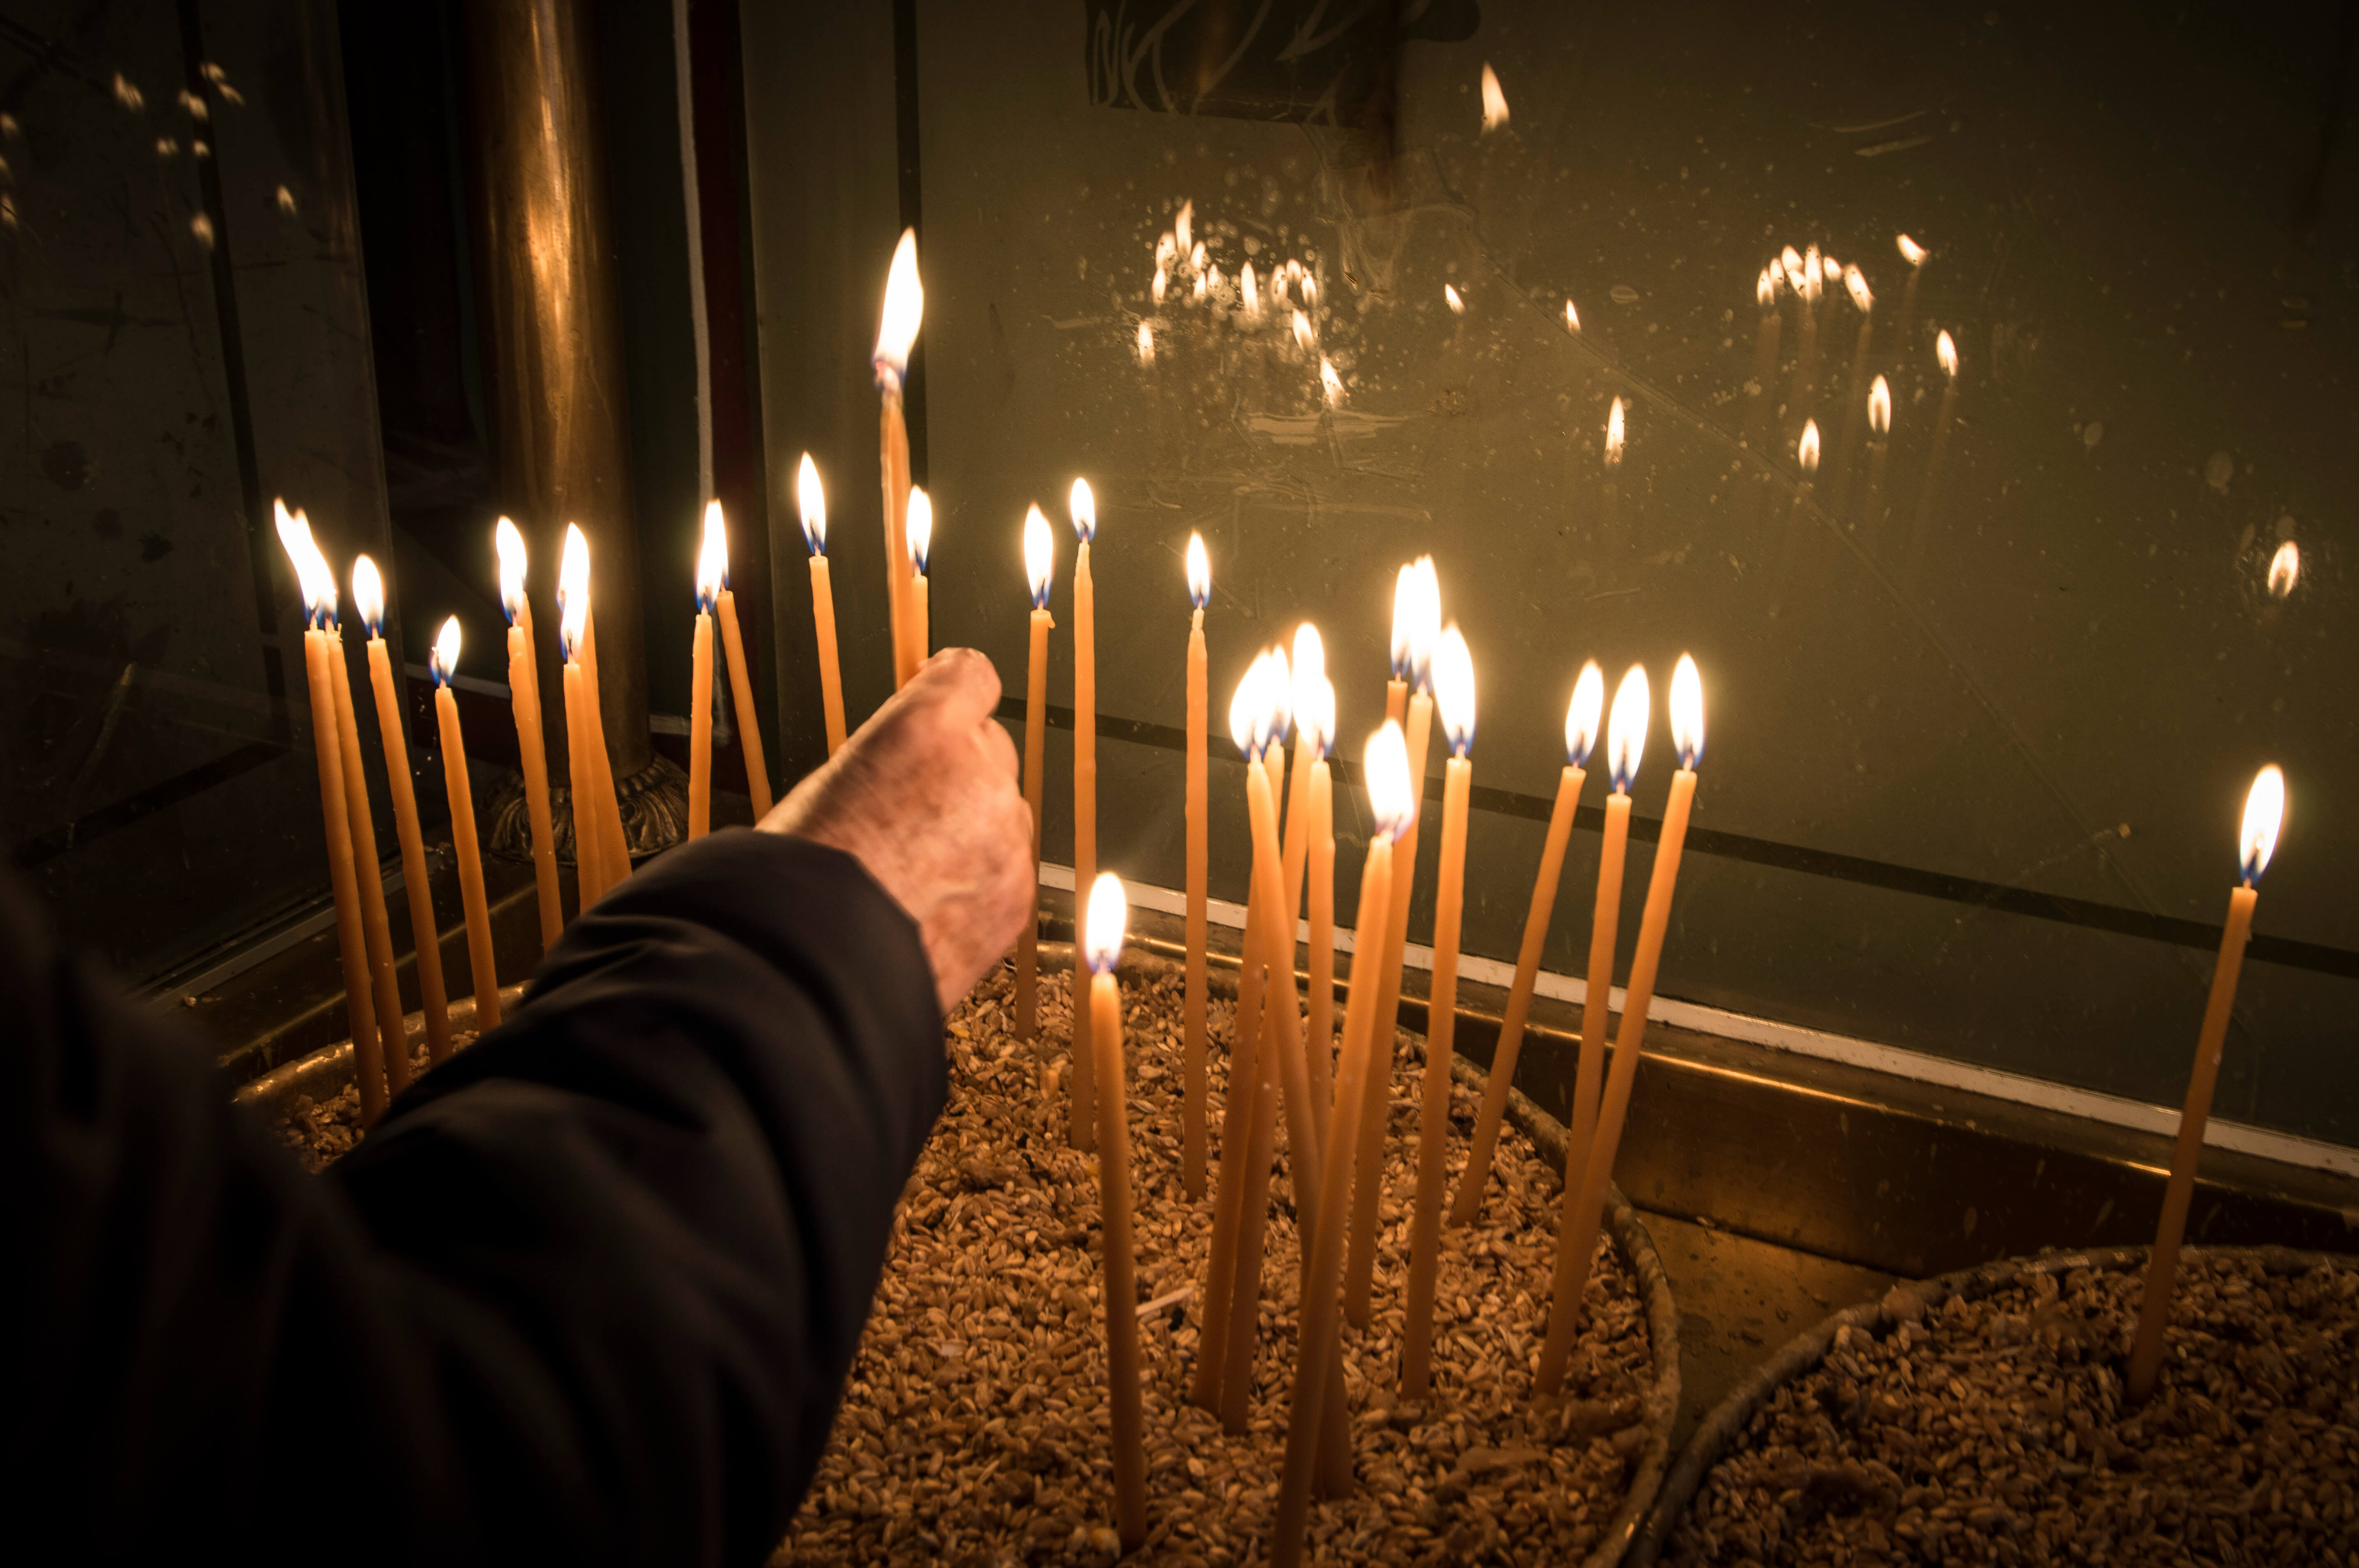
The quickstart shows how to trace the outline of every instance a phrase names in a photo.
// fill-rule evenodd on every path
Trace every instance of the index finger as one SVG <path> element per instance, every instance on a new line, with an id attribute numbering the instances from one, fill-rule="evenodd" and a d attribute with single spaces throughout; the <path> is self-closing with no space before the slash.
<path id="1" fill-rule="evenodd" d="M 926 661 L 911 684 L 924 687 L 929 697 L 943 704 L 950 714 L 960 722 L 976 723 L 995 714 L 1002 696 L 1002 683 L 991 660 L 978 650 L 965 647 L 941 649 Z"/>

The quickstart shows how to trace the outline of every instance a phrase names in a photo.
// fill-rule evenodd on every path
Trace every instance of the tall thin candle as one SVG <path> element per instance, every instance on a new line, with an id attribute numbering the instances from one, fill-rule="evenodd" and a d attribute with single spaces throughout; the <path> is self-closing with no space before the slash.
<path id="1" fill-rule="evenodd" d="M 756 822 L 767 816 L 773 800 L 756 703 L 729 576 L 726 529 L 720 502 L 709 502 L 704 521 L 708 539 L 717 538 L 720 561 L 719 589 L 713 599 L 719 633 L 726 661 L 739 739 Z"/>
<path id="2" fill-rule="evenodd" d="M 798 494 L 803 529 L 810 551 L 810 568 L 817 656 L 821 674 L 823 716 L 828 752 L 831 757 L 842 746 L 846 735 L 831 571 L 825 552 L 826 519 L 823 486 L 809 452 L 802 455 L 798 480 Z"/>
<path id="3" fill-rule="evenodd" d="M 372 974 L 372 989 L 380 1036 L 385 1043 L 386 1075 L 390 1093 L 398 1097 L 411 1083 L 412 1072 L 373 822 L 340 622 L 328 628 L 332 665 L 338 677 L 333 683 L 345 795 L 351 821 L 364 935 Z"/>
<path id="4" fill-rule="evenodd" d="M 1074 752 L 1073 795 L 1074 886 L 1077 890 L 1091 885 L 1096 874 L 1096 666 L 1094 644 L 1094 592 L 1090 554 L 1096 524 L 1093 495 L 1086 479 L 1076 478 L 1070 492 L 1071 515 L 1078 541 L 1074 578 Z M 1090 1021 L 1086 1008 L 1075 1007 L 1072 1017 L 1071 1141 L 1074 1148 L 1087 1152 L 1093 1139 L 1093 1056 L 1088 1039 Z M 1076 995 L 1087 987 L 1083 957 L 1077 953 L 1073 986 Z"/>
<path id="5" fill-rule="evenodd" d="M 563 697 L 569 744 L 568 783 L 573 818 L 580 908 L 586 911 L 613 883 L 606 868 L 601 815 L 597 806 L 600 778 L 592 756 L 599 745 L 594 721 L 594 698 L 585 668 L 584 645 L 589 616 L 586 543 L 575 525 L 569 524 L 560 562 L 557 596 L 560 618 Z"/>
<path id="6" fill-rule="evenodd" d="M 1593 660 L 1583 665 L 1568 708 L 1565 725 L 1566 762 L 1546 834 L 1515 973 L 1505 1009 L 1465 1169 L 1448 1221 L 1453 1227 L 1471 1222 L 1482 1203 L 1514 1076 L 1541 957 L 1559 889 L 1562 863 L 1585 775 L 1585 766 L 1597 735 L 1603 705 L 1603 672 Z"/>
<path id="7" fill-rule="evenodd" d="M 2286 787 L 2282 772 L 2274 764 L 2262 768 L 2248 793 L 2240 836 L 2240 885 L 2233 890 L 2183 1109 L 2156 1240 L 2144 1283 L 2139 1319 L 2128 1366 L 2126 1390 L 2133 1401 L 2144 1401 L 2153 1391 L 2164 1353 L 2163 1340 L 2180 1249 L 2242 964 L 2256 903 L 2257 882 L 2271 860 L 2286 810 Z"/>
<path id="8" fill-rule="evenodd" d="M 1584 1173 L 1604 1075 L 1612 983 L 1631 807 L 1630 791 L 1642 758 L 1651 704 L 1650 686 L 1643 667 L 1633 665 L 1617 687 L 1607 739 L 1610 784 L 1595 892 L 1580 1047 L 1574 1090 L 1569 1111 L 1564 1205 L 1569 1215 Z"/>
<path id="9" fill-rule="evenodd" d="M 1185 909 L 1185 959 L 1183 990 L 1182 1190 L 1191 1201 L 1203 1195 L 1209 1155 L 1207 1060 L 1206 1056 L 1209 820 L 1207 764 L 1208 682 L 1203 619 L 1211 590 L 1209 559 L 1201 534 L 1190 533 L 1184 566 L 1192 614 L 1186 655 Z"/>
<path id="10" fill-rule="evenodd" d="M 1321 1227 L 1312 1236 L 1301 1293 L 1298 1347 L 1288 1411 L 1287 1440 L 1270 1549 L 1274 1563 L 1289 1568 L 1302 1560 L 1312 1480 L 1320 1461 L 1328 1379 L 1337 1375 L 1335 1355 L 1340 1342 L 1345 1240 L 1342 1218 L 1357 1156 L 1355 1141 L 1344 1133 L 1362 1119 L 1362 1106 L 1370 1095 L 1383 1093 L 1374 1077 L 1372 1038 L 1381 1024 L 1374 989 L 1354 984 L 1348 999 L 1332 1128 L 1318 1170 L 1322 1207 L 1336 1222 Z M 1374 825 L 1363 873 L 1355 946 L 1360 956 L 1374 956 L 1387 945 L 1397 839 L 1416 819 L 1417 794 L 1401 730 L 1389 719 L 1367 743 L 1363 771 Z"/>
<path id="11" fill-rule="evenodd" d="M 929 589 L 927 574 L 934 514 L 929 497 L 922 487 L 913 486 L 908 500 L 905 524 L 905 536 L 908 579 L 908 627 L 910 643 L 908 657 L 912 671 L 924 663 L 930 650 Z"/>
<path id="12" fill-rule="evenodd" d="M 333 577 L 312 541 L 307 521 L 274 500 L 276 526 L 292 564 L 306 607 L 304 651 L 326 847 L 364 1127 L 373 1123 L 387 1103 L 380 1042 L 376 1033 L 372 984 L 362 924 L 350 825 L 343 790 L 342 754 L 332 687 L 340 674 L 332 664 L 324 625 L 335 613 L 336 589 Z"/>
<path id="13" fill-rule="evenodd" d="M 380 573 L 369 557 L 362 555 L 353 561 L 353 584 L 355 609 L 368 634 L 366 651 L 371 686 L 404 871 L 404 895 L 411 924 L 416 973 L 430 1062 L 447 1060 L 452 1047 L 440 954 L 440 927 L 432 904 L 429 874 L 409 768 L 402 704 L 394 678 L 387 645 L 383 638 L 384 594 Z"/>
<path id="14" fill-rule="evenodd" d="M 1696 784 L 1696 769 L 1703 745 L 1703 706 L 1701 680 L 1692 658 L 1683 654 L 1675 668 L 1669 698 L 1669 721 L 1681 766 L 1673 775 L 1660 830 L 1610 1075 L 1597 1113 L 1578 1203 L 1565 1212 L 1556 1259 L 1548 1331 L 1535 1380 L 1536 1390 L 1545 1397 L 1560 1390 L 1576 1331 L 1593 1253 L 1640 1055 Z"/>
<path id="15" fill-rule="evenodd" d="M 1430 1391 L 1433 1306 L 1438 1273 L 1442 1197 L 1447 1179 L 1447 1149 L 1471 769 L 1471 751 L 1475 730 L 1475 680 L 1471 656 L 1457 625 L 1446 627 L 1435 648 L 1433 680 L 1437 708 L 1451 752 L 1445 769 L 1427 1044 L 1420 1098 L 1420 1130 L 1411 1224 L 1400 1379 L 1402 1399 L 1421 1402 Z"/>
<path id="16" fill-rule="evenodd" d="M 1029 506 L 1023 528 L 1023 552 L 1032 603 L 1028 622 L 1026 725 L 1023 758 L 1023 789 L 1031 818 L 1031 856 L 1034 868 L 1026 920 L 1018 932 L 1016 986 L 1016 1035 L 1028 1042 L 1037 1034 L 1038 1003 L 1037 968 L 1038 861 L 1040 853 L 1049 635 L 1054 622 L 1047 605 L 1052 582 L 1054 542 L 1050 527 L 1037 503 Z"/>
<path id="17" fill-rule="evenodd" d="M 922 318 L 923 292 L 918 267 L 914 230 L 904 230 L 890 265 L 878 340 L 872 358 L 880 395 L 880 454 L 885 553 L 883 558 L 890 612 L 889 627 L 897 689 L 916 672 L 908 662 L 908 576 L 904 557 L 910 460 L 902 401 L 909 354 Z M 1086 1014 L 1086 1008 L 1075 1008 L 1077 1019 Z"/>
<path id="18" fill-rule="evenodd" d="M 720 515 L 717 507 L 707 511 L 695 581 L 697 611 L 693 623 L 690 728 L 687 839 L 693 841 L 710 831 L 712 761 L 713 697 L 713 607 L 725 568 L 725 544 L 719 533 Z"/>
<path id="19" fill-rule="evenodd" d="M 1328 1119 L 1332 1103 L 1334 968 L 1332 781 L 1329 760 L 1335 726 L 1335 699 L 1332 683 L 1322 675 L 1311 685 L 1299 689 L 1296 716 L 1299 747 L 1311 753 L 1307 807 L 1308 952 L 1308 1012 L 1305 1044 L 1309 1085 L 1322 1139 L 1327 1135 Z"/>
<path id="20" fill-rule="evenodd" d="M 459 711 L 451 687 L 462 639 L 458 617 L 449 617 L 440 628 L 430 659 L 451 822 L 467 934 L 478 1034 L 496 1028 L 501 1021 L 499 984 Z"/>
<path id="21" fill-rule="evenodd" d="M 511 705 L 517 732 L 544 954 L 562 932 L 563 914 L 553 839 L 546 752 L 530 607 L 524 586 L 527 557 L 521 533 L 505 515 L 498 520 L 495 533 L 502 604 L 509 622 L 507 641 Z"/>
<path id="22" fill-rule="evenodd" d="M 1107 1333 L 1111 1430 L 1116 1497 L 1117 1532 L 1125 1552 L 1143 1545 L 1147 1529 L 1140 1357 L 1138 1342 L 1129 1141 L 1119 999 L 1114 972 L 1124 935 L 1127 903 L 1121 881 L 1108 872 L 1094 880 L 1087 903 L 1083 940 L 1092 977 L 1087 1004 L 1094 1018 L 1091 1034 L 1099 1058 L 1099 1177 L 1103 1276 L 1102 1290 Z"/>

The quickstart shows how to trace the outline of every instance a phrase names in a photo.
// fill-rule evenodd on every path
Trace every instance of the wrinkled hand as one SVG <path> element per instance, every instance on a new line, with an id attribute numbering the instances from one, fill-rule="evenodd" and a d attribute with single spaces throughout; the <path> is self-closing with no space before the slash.
<path id="1" fill-rule="evenodd" d="M 931 656 L 908 686 L 878 710 L 829 762 L 806 778 L 761 821 L 759 830 L 802 836 L 854 855 L 919 925 L 945 1015 L 1010 947 L 1035 904 L 1030 813 L 1018 789 L 1018 763 L 1013 741 L 994 717 L 1002 686 L 989 659 L 973 649 L 949 649 Z"/>

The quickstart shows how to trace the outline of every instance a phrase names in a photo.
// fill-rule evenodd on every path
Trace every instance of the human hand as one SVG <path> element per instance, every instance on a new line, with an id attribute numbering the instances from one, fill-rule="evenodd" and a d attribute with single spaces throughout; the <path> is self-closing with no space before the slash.
<path id="1" fill-rule="evenodd" d="M 807 777 L 757 825 L 760 830 L 804 837 L 852 853 L 919 925 L 945 1015 L 1009 948 L 1036 903 L 1030 812 L 1017 787 L 1017 759 L 1013 741 L 994 717 L 1002 686 L 989 659 L 973 649 L 939 652 L 822 766 Z"/>

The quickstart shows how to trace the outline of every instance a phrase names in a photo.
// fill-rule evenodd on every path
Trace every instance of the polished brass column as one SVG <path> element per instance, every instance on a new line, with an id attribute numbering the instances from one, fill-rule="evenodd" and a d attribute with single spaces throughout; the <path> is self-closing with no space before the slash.
<path id="1" fill-rule="evenodd" d="M 473 222 L 486 382 L 502 502 L 527 537 L 549 757 L 566 756 L 561 703 L 551 699 L 561 667 L 552 593 L 566 524 L 578 523 L 590 544 L 603 722 L 633 852 L 642 853 L 677 839 L 682 812 L 669 809 L 665 782 L 679 770 L 658 762 L 650 747 L 636 528 L 627 454 L 628 428 L 616 276 L 599 128 L 592 9 L 583 0 L 473 0 L 463 7 Z"/>

